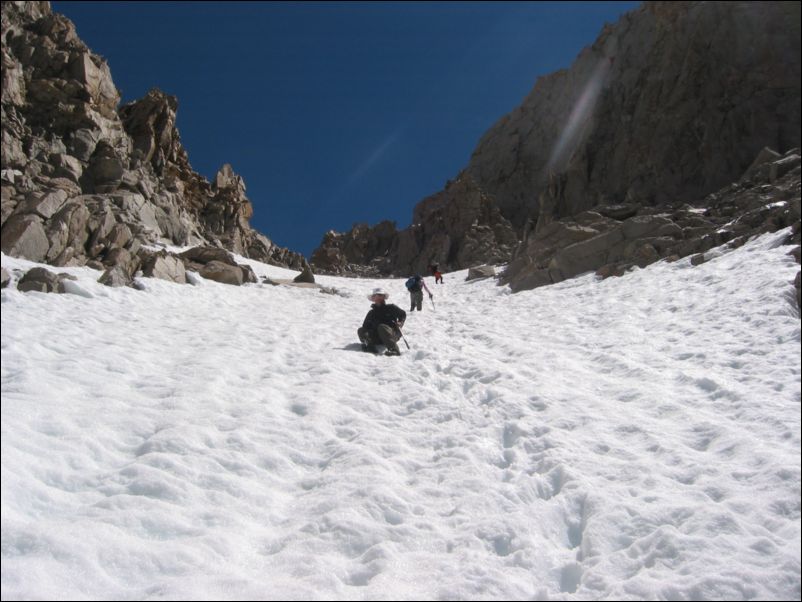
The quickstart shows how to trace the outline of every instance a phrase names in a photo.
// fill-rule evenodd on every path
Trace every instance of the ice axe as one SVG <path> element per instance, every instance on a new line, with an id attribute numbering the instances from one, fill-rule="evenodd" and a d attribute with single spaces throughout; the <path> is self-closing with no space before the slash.
<path id="1" fill-rule="evenodd" d="M 399 333 L 407 348 L 407 349 L 411 349 L 403 334 L 399 323 L 396 319 L 395 326 Z"/>

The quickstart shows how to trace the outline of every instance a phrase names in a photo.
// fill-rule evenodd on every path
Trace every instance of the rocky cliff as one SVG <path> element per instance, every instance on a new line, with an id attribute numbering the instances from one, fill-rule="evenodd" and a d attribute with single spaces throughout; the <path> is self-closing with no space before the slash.
<path id="1" fill-rule="evenodd" d="M 499 120 L 481 139 L 466 170 L 484 190 L 495 197 L 503 214 L 521 232 L 527 221 L 539 218 L 539 198 L 552 172 L 564 176 L 562 201 L 553 209 L 559 218 L 601 205 L 626 202 L 643 205 L 698 199 L 740 178 L 764 146 L 783 152 L 800 145 L 800 3 L 794 2 L 648 2 L 602 31 L 595 43 L 584 50 L 569 69 L 541 78 L 519 107 Z"/>
<path id="2" fill-rule="evenodd" d="M 2 252 L 58 266 L 87 264 L 115 271 L 124 281 L 151 261 L 153 245 L 198 245 L 222 248 L 263 261 L 298 269 L 306 264 L 302 255 L 277 246 L 248 225 L 254 209 L 245 194 L 245 185 L 228 164 L 223 166 L 212 184 L 192 169 L 176 127 L 177 98 L 154 89 L 141 99 L 118 108 L 120 96 L 105 60 L 89 50 L 66 17 L 52 12 L 48 2 L 3 2 L 2 10 Z"/>
<path id="3" fill-rule="evenodd" d="M 613 25 L 607 25 L 593 45 L 583 50 L 570 68 L 541 78 L 519 107 L 499 120 L 482 138 L 458 181 L 469 183 L 464 189 L 488 199 L 487 221 L 475 220 L 475 226 L 486 226 L 479 246 L 474 231 L 466 233 L 464 216 L 476 215 L 475 204 L 460 190 L 447 190 L 417 204 L 412 227 L 384 242 L 382 259 L 370 254 L 338 258 L 331 234 L 312 257 L 326 256 L 342 270 L 356 262 L 378 273 L 407 273 L 433 260 L 449 271 L 477 263 L 513 260 L 505 279 L 519 289 L 551 282 L 575 270 L 556 271 L 547 279 L 532 277 L 532 270 L 543 269 L 543 247 L 558 250 L 607 231 L 607 226 L 638 216 L 671 215 L 686 205 L 709 206 L 704 198 L 729 186 L 769 185 L 768 180 L 741 179 L 765 147 L 778 151 L 761 162 L 783 160 L 780 171 L 795 163 L 800 143 L 800 4 L 796 2 L 648 2 Z M 709 243 L 689 242 L 707 235 L 679 224 L 673 231 L 678 243 L 654 254 L 643 250 L 638 237 L 628 239 L 626 253 L 609 251 L 624 240 L 596 241 L 604 256 L 593 270 L 612 262 L 634 265 L 684 252 L 692 253 Z M 363 248 L 360 237 L 371 230 L 364 227 L 341 236 L 355 248 Z M 554 226 L 565 221 L 585 230 Z M 510 244 L 509 229 L 520 243 L 517 248 Z M 784 200 L 793 184 L 782 185 Z M 642 229 L 627 227 L 632 236 Z M 633 246 L 642 251 L 636 259 Z M 549 238 L 542 246 L 534 241 Z M 581 223 L 590 220 L 597 228 Z"/>

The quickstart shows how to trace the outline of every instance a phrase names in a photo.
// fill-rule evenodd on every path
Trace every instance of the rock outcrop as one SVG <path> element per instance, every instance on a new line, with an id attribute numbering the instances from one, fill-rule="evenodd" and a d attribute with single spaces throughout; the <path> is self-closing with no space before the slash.
<path id="1" fill-rule="evenodd" d="M 242 180 L 228 164 L 221 168 L 212 184 L 192 169 L 176 128 L 177 98 L 154 89 L 143 98 L 118 108 L 120 97 L 105 59 L 93 54 L 78 37 L 73 24 L 66 17 L 52 12 L 48 2 L 4 2 L 2 13 L 2 173 L 2 252 L 55 266 L 84 265 L 107 268 L 104 280 L 113 285 L 130 280 L 134 269 L 168 269 L 172 280 L 181 281 L 182 262 L 174 259 L 156 260 L 151 256 L 154 245 L 198 245 L 218 247 L 265 262 L 297 269 L 307 266 L 302 255 L 277 246 L 248 225 L 253 211 Z"/>
<path id="2" fill-rule="evenodd" d="M 355 224 L 348 233 L 339 233 L 331 230 L 325 234 L 319 247 L 313 253 L 309 261 L 316 272 L 348 276 L 375 276 L 393 268 L 390 252 L 397 243 L 398 231 L 394 222 L 384 221 L 373 227 L 363 223 Z"/>
<path id="3" fill-rule="evenodd" d="M 429 264 L 436 263 L 448 270 L 459 269 L 482 263 L 503 263 L 509 260 L 517 242 L 517 237 L 510 223 L 501 215 L 494 200 L 481 190 L 469 176 L 461 174 L 454 180 L 449 182 L 444 190 L 421 201 L 414 209 L 413 225 L 398 232 L 394 223 L 385 221 L 372 228 L 365 224 L 357 224 L 346 234 L 330 232 L 325 235 L 320 247 L 313 253 L 310 262 L 318 272 L 372 276 L 425 273 Z"/>

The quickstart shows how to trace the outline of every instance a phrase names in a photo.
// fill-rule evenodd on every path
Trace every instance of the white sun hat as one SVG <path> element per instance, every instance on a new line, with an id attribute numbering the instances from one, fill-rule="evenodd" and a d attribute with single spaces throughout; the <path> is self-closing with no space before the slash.
<path id="1" fill-rule="evenodd" d="M 382 295 L 386 298 L 385 299 L 389 298 L 389 293 L 386 292 L 383 288 L 379 287 L 378 288 L 374 288 L 372 292 L 367 298 L 370 299 L 374 296 L 377 295 Z"/>

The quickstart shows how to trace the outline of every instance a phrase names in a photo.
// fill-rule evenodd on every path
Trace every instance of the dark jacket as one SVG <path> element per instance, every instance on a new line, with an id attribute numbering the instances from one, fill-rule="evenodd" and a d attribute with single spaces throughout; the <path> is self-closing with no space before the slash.
<path id="1" fill-rule="evenodd" d="M 371 309 L 366 316 L 362 327 L 368 329 L 375 335 L 377 327 L 381 324 L 385 324 L 394 327 L 396 321 L 404 324 L 406 317 L 406 313 L 396 305 L 384 303 L 385 304 L 373 304 Z"/>

